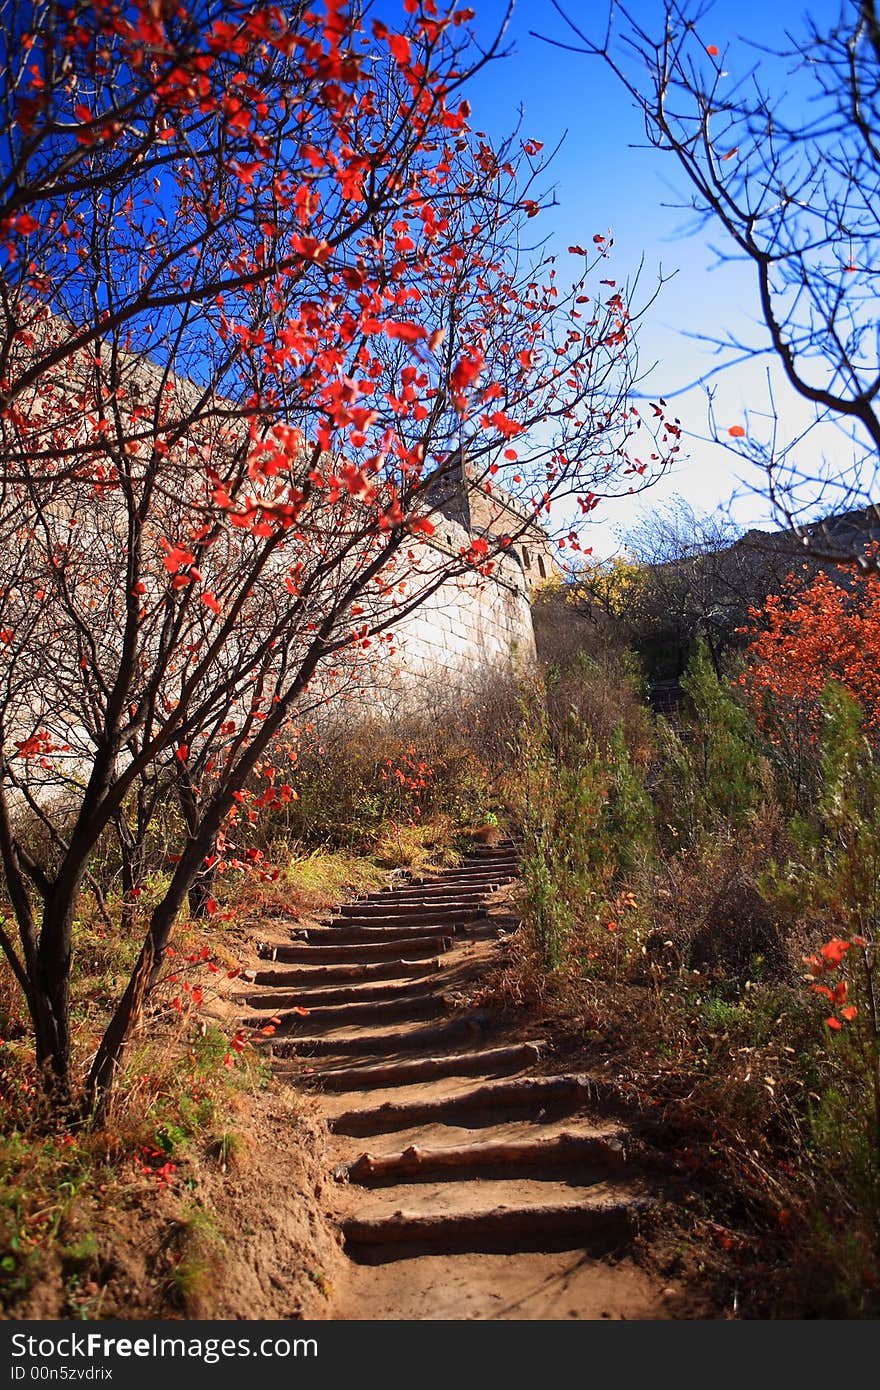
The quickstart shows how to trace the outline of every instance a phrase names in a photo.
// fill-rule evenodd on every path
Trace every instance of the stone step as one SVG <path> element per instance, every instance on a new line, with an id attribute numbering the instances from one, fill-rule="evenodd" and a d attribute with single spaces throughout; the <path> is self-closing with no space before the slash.
<path id="1" fill-rule="evenodd" d="M 413 921 L 405 916 L 393 919 L 394 925 L 372 919 L 329 919 L 318 928 L 309 929 L 312 934 L 310 938 L 317 946 L 330 942 L 330 937 L 316 937 L 314 933 L 322 930 L 332 934 L 334 938 L 342 943 L 355 944 L 359 942 L 384 941 L 425 937 L 429 939 L 441 938 L 445 936 L 468 935 L 477 930 L 486 928 L 495 919 L 488 913 L 474 917 L 467 913 L 462 913 L 448 921 L 437 921 L 436 917 L 425 921 Z M 294 930 L 294 940 L 298 939 Z"/>
<path id="2" fill-rule="evenodd" d="M 373 1187 L 441 1178 L 457 1181 L 464 1179 L 489 1180 L 496 1176 L 510 1177 L 513 1171 L 531 1173 L 575 1165 L 588 1167 L 598 1174 L 625 1168 L 628 1161 L 628 1131 L 621 1129 L 611 1129 L 602 1134 L 573 1132 L 568 1130 L 545 1137 L 512 1140 L 494 1138 L 486 1142 L 457 1146 L 431 1147 L 411 1145 L 404 1150 L 378 1155 L 364 1153 L 344 1167 L 344 1177 L 361 1186 Z"/>
<path id="3" fill-rule="evenodd" d="M 487 872 L 462 873 L 441 880 L 425 878 L 414 880 L 414 886 L 418 888 L 429 887 L 436 887 L 441 884 L 444 888 L 474 885 L 478 885 L 488 891 L 494 891 L 500 884 L 509 882 L 515 879 L 516 875 L 505 871 L 485 871 Z"/>
<path id="4" fill-rule="evenodd" d="M 506 848 L 502 845 L 497 849 L 488 845 L 477 845 L 477 848 L 473 849 L 464 856 L 455 867 L 460 870 L 464 866 L 479 863 L 519 863 L 520 857 L 519 849 Z"/>
<path id="5" fill-rule="evenodd" d="M 460 876 L 464 876 L 503 872 L 508 873 L 517 873 L 519 865 L 516 858 L 500 857 L 463 861 L 458 865 L 432 873 L 424 873 L 421 878 L 440 882 Z M 415 875 L 412 881 L 418 881 Z"/>
<path id="6" fill-rule="evenodd" d="M 424 906 L 392 901 L 380 903 L 354 902 L 343 906 L 333 920 L 340 923 L 352 918 L 360 922 L 388 925 L 395 925 L 400 917 L 404 916 L 413 923 L 443 923 L 456 920 L 466 916 L 473 918 L 486 917 L 488 909 L 472 902 L 461 902 L 452 900 L 437 906 L 430 904 Z"/>
<path id="7" fill-rule="evenodd" d="M 470 874 L 480 873 L 517 871 L 517 861 L 506 859 L 496 859 L 494 860 L 477 860 L 467 861 L 441 870 L 425 871 L 420 875 L 414 874 L 410 882 L 417 881 L 424 879 L 440 882 L 459 876 L 466 876 Z"/>
<path id="8" fill-rule="evenodd" d="M 429 994 L 442 988 L 444 983 L 435 976 L 430 976 L 424 980 L 407 979 L 377 983 L 367 983 L 288 990 L 284 991 L 266 990 L 235 996 L 237 1002 L 246 1004 L 251 1008 L 275 1011 L 286 1008 L 305 1007 L 311 1011 L 324 1005 L 370 1002 Z"/>
<path id="9" fill-rule="evenodd" d="M 386 1259 L 403 1258 L 394 1248 L 403 1246 L 410 1255 L 413 1247 L 443 1248 L 460 1253 L 527 1248 L 532 1241 L 552 1239 L 566 1248 L 582 1248 L 592 1254 L 607 1253 L 630 1244 L 653 1206 L 646 1198 L 626 1197 L 593 1201 L 583 1197 L 578 1202 L 495 1207 L 464 1212 L 414 1213 L 400 1210 L 386 1217 L 370 1219 L 350 1217 L 340 1222 L 348 1252 L 358 1258 L 358 1247 L 368 1247 L 371 1255 Z"/>
<path id="10" fill-rule="evenodd" d="M 292 1039 L 283 1039 L 272 1042 L 272 1053 L 279 1058 L 295 1057 L 299 1061 L 320 1056 L 348 1057 L 353 1056 L 371 1057 L 379 1060 L 393 1054 L 449 1047 L 458 1047 L 477 1044 L 491 1035 L 497 1026 L 494 1018 L 485 1011 L 474 1011 L 450 1019 L 440 1024 L 426 1025 L 420 1022 L 389 1031 L 353 1030 L 350 1035 L 338 1034 L 330 1037 L 305 1035 Z M 290 1073 L 302 1075 L 302 1069 L 293 1065 Z"/>
<path id="11" fill-rule="evenodd" d="M 505 885 L 506 880 L 500 880 L 496 877 L 489 881 L 481 883 L 479 887 L 479 892 L 469 893 L 467 884 L 459 884 L 454 887 L 457 894 L 463 889 L 465 890 L 465 896 L 470 900 L 487 899 Z"/>
<path id="12" fill-rule="evenodd" d="M 417 881 L 411 880 L 395 886 L 373 891 L 359 895 L 355 900 L 380 901 L 386 901 L 391 898 L 403 897 L 430 892 L 443 896 L 449 895 L 453 891 L 443 879 L 427 877 Z M 481 891 L 478 883 L 465 891 L 476 892 Z M 470 883 L 470 879 L 466 874 L 465 879 L 466 883 Z"/>
<path id="13" fill-rule="evenodd" d="M 433 914 L 436 918 L 436 912 L 453 911 L 460 915 L 470 915 L 476 911 L 487 910 L 493 905 L 488 902 L 488 894 L 479 893 L 451 896 L 447 898 L 437 898 L 433 895 L 422 897 L 415 896 L 404 898 L 390 897 L 383 903 L 355 904 L 351 906 L 359 907 L 363 906 L 369 910 L 359 914 L 362 920 L 365 917 L 384 916 L 396 918 L 413 913 Z M 382 908 L 381 914 L 372 910 Z M 332 920 L 343 920 L 341 915 Z"/>
<path id="14" fill-rule="evenodd" d="M 442 963 L 438 956 L 420 961 L 397 959 L 364 964 L 360 963 L 322 966 L 318 965 L 282 970 L 260 970 L 243 972 L 242 978 L 254 985 L 286 988 L 301 985 L 305 986 L 398 978 L 414 976 L 419 977 L 429 972 L 439 971 Z"/>
<path id="15" fill-rule="evenodd" d="M 361 1185 L 352 1202 L 345 1203 L 345 1209 L 359 1220 L 381 1220 L 405 1211 L 407 1216 L 452 1217 L 482 1209 L 540 1207 L 621 1200 L 643 1195 L 646 1189 L 640 1176 L 608 1168 L 603 1170 L 578 1163 L 567 1166 L 547 1166 L 523 1170 L 513 1169 L 488 1179 L 470 1179 L 453 1170 L 442 1171 L 434 1177 L 412 1174 L 404 1176 L 391 1190 L 384 1184 Z"/>
<path id="16" fill-rule="evenodd" d="M 333 1132 L 350 1135 L 380 1134 L 428 1123 L 486 1123 L 486 1118 L 528 1107 L 537 1111 L 554 1106 L 575 1109 L 597 1101 L 608 1090 L 588 1074 L 564 1074 L 490 1083 L 453 1096 L 402 1103 L 388 1102 L 381 1105 L 342 1113 L 329 1122 Z"/>
<path id="17" fill-rule="evenodd" d="M 303 942 L 299 944 L 283 945 L 269 948 L 271 953 L 267 958 L 282 962 L 341 963 L 367 963 L 390 957 L 404 956 L 409 959 L 428 957 L 451 950 L 453 945 L 453 936 L 449 934 L 441 936 L 426 933 L 416 936 L 398 937 L 394 939 L 352 944 L 328 945 Z"/>
<path id="18" fill-rule="evenodd" d="M 295 1012 L 275 1011 L 279 1019 L 278 1032 L 305 1029 L 323 1031 L 337 1027 L 351 1026 L 403 1019 L 424 1019 L 438 1016 L 446 1012 L 449 1006 L 443 996 L 437 994 L 424 996 L 415 992 L 406 996 L 380 1002 L 351 1003 L 308 1008 L 305 1015 Z M 240 1019 L 243 1024 L 248 1025 L 260 1021 L 252 1016 Z"/>
<path id="19" fill-rule="evenodd" d="M 470 941 L 485 940 L 504 935 L 517 929 L 522 923 L 522 917 L 515 915 L 507 914 L 503 916 L 498 915 L 475 923 L 464 931 L 456 930 L 456 935 Z"/>
<path id="20" fill-rule="evenodd" d="M 416 1059 L 333 1069 L 325 1068 L 315 1073 L 314 1079 L 324 1090 L 353 1091 L 408 1084 L 420 1081 L 455 1076 L 500 1074 L 535 1064 L 546 1046 L 545 1041 L 539 1040 L 486 1049 L 423 1057 Z"/>
<path id="21" fill-rule="evenodd" d="M 435 941 L 451 935 L 459 921 L 444 923 L 402 921 L 395 919 L 388 922 L 371 919 L 362 921 L 345 917 L 336 924 L 306 928 L 295 928 L 291 930 L 291 937 L 294 944 L 301 942 L 316 946 L 345 945 L 398 942 L 416 938 L 427 941 Z M 464 925 L 466 919 L 460 919 Z"/>

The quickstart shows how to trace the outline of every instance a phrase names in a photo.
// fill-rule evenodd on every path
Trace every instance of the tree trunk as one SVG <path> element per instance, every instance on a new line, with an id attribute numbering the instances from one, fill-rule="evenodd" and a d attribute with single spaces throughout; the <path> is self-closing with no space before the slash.
<path id="1" fill-rule="evenodd" d="M 289 711 L 313 675 L 323 651 L 327 633 L 322 629 L 316 634 L 310 651 L 285 697 L 240 761 L 237 779 L 216 792 L 210 804 L 200 803 L 187 773 L 181 780 L 178 789 L 184 814 L 192 816 L 190 838 L 176 868 L 167 892 L 154 909 L 147 935 L 131 978 L 102 1038 L 91 1067 L 84 1092 L 84 1105 L 89 1113 L 100 1114 L 110 1094 L 127 1040 L 157 979 L 177 915 L 217 839 L 224 817 L 232 804 L 236 787 L 244 782 L 287 717 Z M 363 585 L 368 584 L 382 566 L 382 560 L 374 560 L 363 576 Z M 332 617 L 324 621 L 331 627 Z"/>
<path id="2" fill-rule="evenodd" d="M 195 837 L 199 829 L 199 796 L 190 774 L 183 768 L 175 779 L 175 787 L 186 826 L 190 836 Z M 188 890 L 188 905 L 191 918 L 195 920 L 203 920 L 208 914 L 207 903 L 211 896 L 216 874 L 216 867 L 206 868 L 203 863 Z M 206 858 L 212 855 L 217 837 L 213 837 L 206 851 Z"/>
<path id="3" fill-rule="evenodd" d="M 195 920 L 201 920 L 208 916 L 207 904 L 212 895 L 216 874 L 216 867 L 212 866 L 211 868 L 202 870 L 188 891 L 188 905 L 191 918 Z"/>
<path id="4" fill-rule="evenodd" d="M 42 1073 L 47 1094 L 62 1103 L 68 1103 L 71 1095 L 70 982 L 71 934 L 74 906 L 79 892 L 61 902 L 53 897 L 46 903 L 41 928 L 32 989 L 31 1009 L 35 1033 L 37 1065 Z"/>
<path id="5" fill-rule="evenodd" d="M 178 864 L 167 892 L 152 913 L 149 929 L 130 980 L 103 1036 L 90 1070 L 84 1093 L 84 1105 L 87 1112 L 97 1115 L 101 1113 L 114 1082 L 126 1043 L 158 978 L 164 956 L 177 915 L 216 836 L 225 805 L 218 801 L 195 838 L 190 840 Z"/>

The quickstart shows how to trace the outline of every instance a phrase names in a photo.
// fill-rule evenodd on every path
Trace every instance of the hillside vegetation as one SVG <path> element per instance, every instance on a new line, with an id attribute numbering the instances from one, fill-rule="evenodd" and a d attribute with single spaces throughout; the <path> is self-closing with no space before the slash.
<path id="1" fill-rule="evenodd" d="M 607 640 L 560 653 L 535 679 L 484 683 L 397 730 L 354 722 L 301 739 L 294 796 L 248 826 L 259 871 L 227 870 L 213 881 L 210 918 L 181 919 L 178 939 L 110 1112 L 92 1124 L 61 1124 L 42 1108 L 20 1000 L 10 975 L 3 978 L 2 1288 L 7 1311 L 72 1316 L 207 1314 L 218 1309 L 214 1273 L 226 1259 L 241 1201 L 264 1185 L 262 1149 L 273 1124 L 294 1137 L 297 1159 L 280 1202 L 304 1221 L 287 1274 L 299 1310 L 321 1303 L 331 1237 L 320 1237 L 320 1139 L 304 1097 L 279 1089 L 259 1055 L 266 1038 L 245 1035 L 228 1000 L 240 970 L 277 917 L 312 916 L 352 891 L 384 884 L 395 871 L 453 864 L 474 829 L 500 824 L 521 838 L 523 927 L 512 939 L 488 993 L 496 1006 L 540 1017 L 559 1051 L 588 1066 L 605 1065 L 623 1093 L 651 1119 L 657 1145 L 692 1179 L 677 1229 L 668 1232 L 672 1261 L 710 1285 L 719 1305 L 754 1316 L 864 1316 L 877 1312 L 880 1268 L 880 1099 L 875 946 L 880 898 L 880 779 L 869 663 L 859 661 L 879 607 L 875 579 L 843 591 L 822 579 L 803 592 L 791 589 L 754 619 L 747 647 L 721 671 L 699 645 L 684 678 L 685 702 L 669 719 L 651 716 L 637 659 Z M 167 873 L 159 831 L 128 940 L 107 929 L 122 908 L 121 871 L 111 843 L 97 870 L 91 909 L 77 923 L 76 1050 L 87 1058 L 136 947 L 139 923 Z M 131 1213 L 151 1279 L 147 1288 L 132 1275 Z M 252 1289 L 261 1257 L 244 1254 L 244 1290 Z M 263 1282 L 260 1307 L 282 1316 Z"/>

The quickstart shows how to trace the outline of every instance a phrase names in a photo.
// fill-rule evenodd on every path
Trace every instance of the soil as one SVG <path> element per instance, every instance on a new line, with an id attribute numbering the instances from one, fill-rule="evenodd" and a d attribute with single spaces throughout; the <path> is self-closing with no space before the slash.
<path id="1" fill-rule="evenodd" d="M 90 1318 L 230 1318 L 267 1319 L 324 1317 L 329 1284 L 328 1270 L 339 1258 L 338 1240 L 323 1214 L 326 1171 L 320 1158 L 324 1129 L 309 1099 L 284 1086 L 248 1097 L 246 1120 L 247 1141 L 225 1173 L 218 1164 L 198 1171 L 199 1209 L 213 1214 L 207 1239 L 189 1221 L 192 1205 L 185 1192 L 157 1188 L 151 1179 L 133 1179 L 128 1189 L 116 1189 L 107 1207 L 83 1200 L 68 1217 L 61 1235 L 66 1246 L 88 1233 L 95 1235 L 100 1259 L 76 1276 L 58 1252 L 49 1255 L 41 1276 L 27 1296 L 7 1316 L 26 1319 L 54 1319 L 80 1315 Z"/>

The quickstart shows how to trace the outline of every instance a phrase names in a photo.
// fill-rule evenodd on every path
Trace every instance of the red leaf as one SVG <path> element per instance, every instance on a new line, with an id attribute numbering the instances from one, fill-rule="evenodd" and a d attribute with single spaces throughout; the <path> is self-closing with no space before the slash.
<path id="1" fill-rule="evenodd" d="M 391 338 L 407 342 L 413 342 L 428 337 L 427 330 L 419 325 L 408 323 L 387 322 L 383 325 L 385 333 Z"/>
<path id="2" fill-rule="evenodd" d="M 838 938 L 831 940 L 821 947 L 821 955 L 827 969 L 834 969 L 839 966 L 845 954 L 850 949 L 850 942 Z"/>
<path id="3" fill-rule="evenodd" d="M 506 438 L 510 438 L 522 432 L 522 425 L 515 421 L 510 419 L 507 415 L 502 412 L 498 411 L 491 416 L 491 424 Z"/>
<path id="4" fill-rule="evenodd" d="M 450 383 L 454 392 L 461 393 L 473 384 L 481 373 L 484 363 L 484 357 L 476 350 L 472 350 L 468 355 L 460 359 L 453 369 L 450 378 Z"/>
<path id="5" fill-rule="evenodd" d="M 165 547 L 167 552 L 162 562 L 169 574 L 175 574 L 182 569 L 192 564 L 194 560 L 194 555 L 181 546 L 172 546 L 163 538 L 160 543 Z"/>
<path id="6" fill-rule="evenodd" d="M 388 40 L 389 48 L 392 54 L 401 66 L 409 65 L 411 61 L 411 45 L 409 40 L 403 35 L 389 35 Z"/>
<path id="7" fill-rule="evenodd" d="M 746 432 L 743 426 L 739 425 L 735 425 L 729 428 L 728 432 L 731 437 L 740 438 L 745 437 Z"/>

